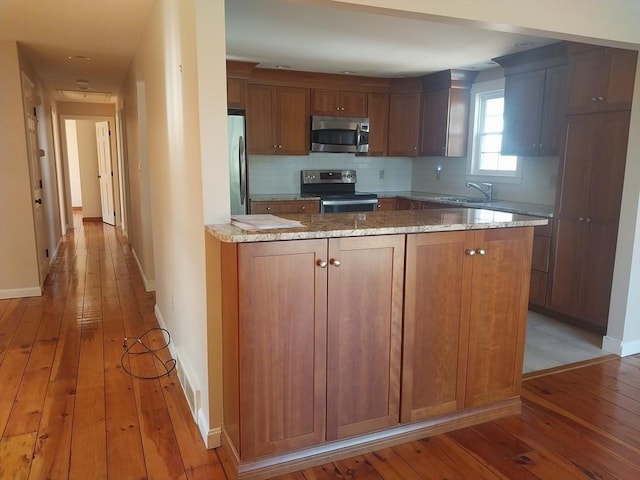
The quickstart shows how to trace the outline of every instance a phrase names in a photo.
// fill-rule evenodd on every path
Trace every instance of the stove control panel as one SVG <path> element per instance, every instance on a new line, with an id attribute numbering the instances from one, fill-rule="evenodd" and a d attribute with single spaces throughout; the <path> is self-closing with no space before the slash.
<path id="1" fill-rule="evenodd" d="M 355 184 L 357 180 L 356 170 L 301 170 L 301 184 L 308 184 L 319 183 L 321 184 L 326 183 Z"/>

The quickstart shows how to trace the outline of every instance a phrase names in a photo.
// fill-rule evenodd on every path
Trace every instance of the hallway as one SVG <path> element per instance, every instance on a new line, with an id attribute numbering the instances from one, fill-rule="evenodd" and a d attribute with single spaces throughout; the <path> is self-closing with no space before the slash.
<path id="1" fill-rule="evenodd" d="M 96 222 L 82 222 L 82 216 L 75 213 L 74 228 L 66 237 L 50 274 L 42 297 L 0 300 L 0 450 L 0 478 L 62 479 L 201 478 L 224 478 L 215 451 L 205 450 L 175 374 L 158 380 L 135 380 L 122 371 L 123 339 L 138 336 L 158 324 L 153 313 L 154 297 L 144 290 L 135 261 L 127 243 L 111 226 Z M 130 357 L 132 373 L 149 376 L 162 372 L 162 366 L 143 356 Z M 158 352 L 165 361 L 169 359 L 166 349 Z M 163 340 L 156 336 L 153 344 Z"/>
<path id="2" fill-rule="evenodd" d="M 95 222 L 82 223 L 80 215 L 74 215 L 74 229 L 65 238 L 42 297 L 0 300 L 0 479 L 79 479 L 155 479 L 226 480 L 222 465 L 228 466 L 224 450 L 205 450 L 175 374 L 152 380 L 138 380 L 124 373 L 121 363 L 125 335 L 128 343 L 156 325 L 153 295 L 145 292 L 130 248 L 114 227 Z M 640 356 L 623 358 L 611 357 L 595 360 L 585 366 L 525 380 L 522 393 L 522 414 L 332 462 L 273 478 L 280 480 L 318 480 L 463 478 L 552 480 L 561 479 L 613 479 L 640 478 Z M 143 355 L 123 359 L 136 375 L 151 376 L 164 372 L 161 364 Z M 152 347 L 163 346 L 161 336 L 151 336 Z M 159 351 L 162 362 L 169 360 L 166 350 Z"/>

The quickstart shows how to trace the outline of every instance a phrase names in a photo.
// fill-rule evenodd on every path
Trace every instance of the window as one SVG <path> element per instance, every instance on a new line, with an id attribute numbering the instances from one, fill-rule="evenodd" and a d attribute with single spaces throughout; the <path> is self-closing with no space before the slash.
<path id="1" fill-rule="evenodd" d="M 467 171 L 469 179 L 473 179 L 509 182 L 520 182 L 520 161 L 518 156 L 506 156 L 500 154 L 503 128 L 504 96 L 503 81 L 495 81 L 473 85 L 472 94 L 474 111 L 471 117 L 472 124 L 470 128 L 472 134 L 470 152 L 471 152 L 469 165 Z"/>

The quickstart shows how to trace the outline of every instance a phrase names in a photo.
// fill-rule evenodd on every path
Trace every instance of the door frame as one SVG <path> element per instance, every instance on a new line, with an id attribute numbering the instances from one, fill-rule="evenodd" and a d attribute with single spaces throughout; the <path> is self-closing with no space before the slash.
<path id="1" fill-rule="evenodd" d="M 64 185 L 64 195 L 66 207 L 67 229 L 74 229 L 71 196 L 71 185 L 69 171 L 69 161 L 67 147 L 67 134 L 65 124 L 65 120 L 86 120 L 98 122 L 103 121 L 109 121 L 112 128 L 116 129 L 116 132 L 110 136 L 111 146 L 111 166 L 114 173 L 113 192 L 116 212 L 118 212 L 115 219 L 115 227 L 121 227 L 123 217 L 120 190 L 122 188 L 120 184 L 120 157 L 118 149 L 119 143 L 117 140 L 118 135 L 117 133 L 116 114 L 112 115 L 88 115 L 66 114 L 59 114 L 60 144 L 62 157 L 62 163 L 64 167 L 63 181 Z M 113 152 L 116 152 L 116 158 L 114 158 Z"/>

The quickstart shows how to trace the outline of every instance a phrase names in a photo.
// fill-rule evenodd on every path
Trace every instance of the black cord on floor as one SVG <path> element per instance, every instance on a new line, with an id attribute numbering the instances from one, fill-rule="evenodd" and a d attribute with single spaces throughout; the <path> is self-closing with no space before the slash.
<path id="1" fill-rule="evenodd" d="M 125 337 L 123 343 L 124 352 L 120 360 L 121 365 L 124 371 L 135 379 L 149 380 L 158 379 L 169 375 L 175 370 L 177 362 L 174 358 L 164 361 L 160 358 L 157 352 L 167 349 L 171 341 L 170 332 L 163 328 L 156 327 L 148 330 L 139 337 Z M 126 365 L 130 362 L 125 362 L 125 357 L 132 355 L 146 355 L 150 355 L 165 368 L 165 372 L 157 375 L 149 376 L 145 376 L 132 373 Z M 150 334 L 158 330 L 164 334 L 165 342 L 162 346 L 155 348 L 150 347 L 145 341 Z M 138 344 L 142 350 L 139 351 L 132 351 Z"/>

